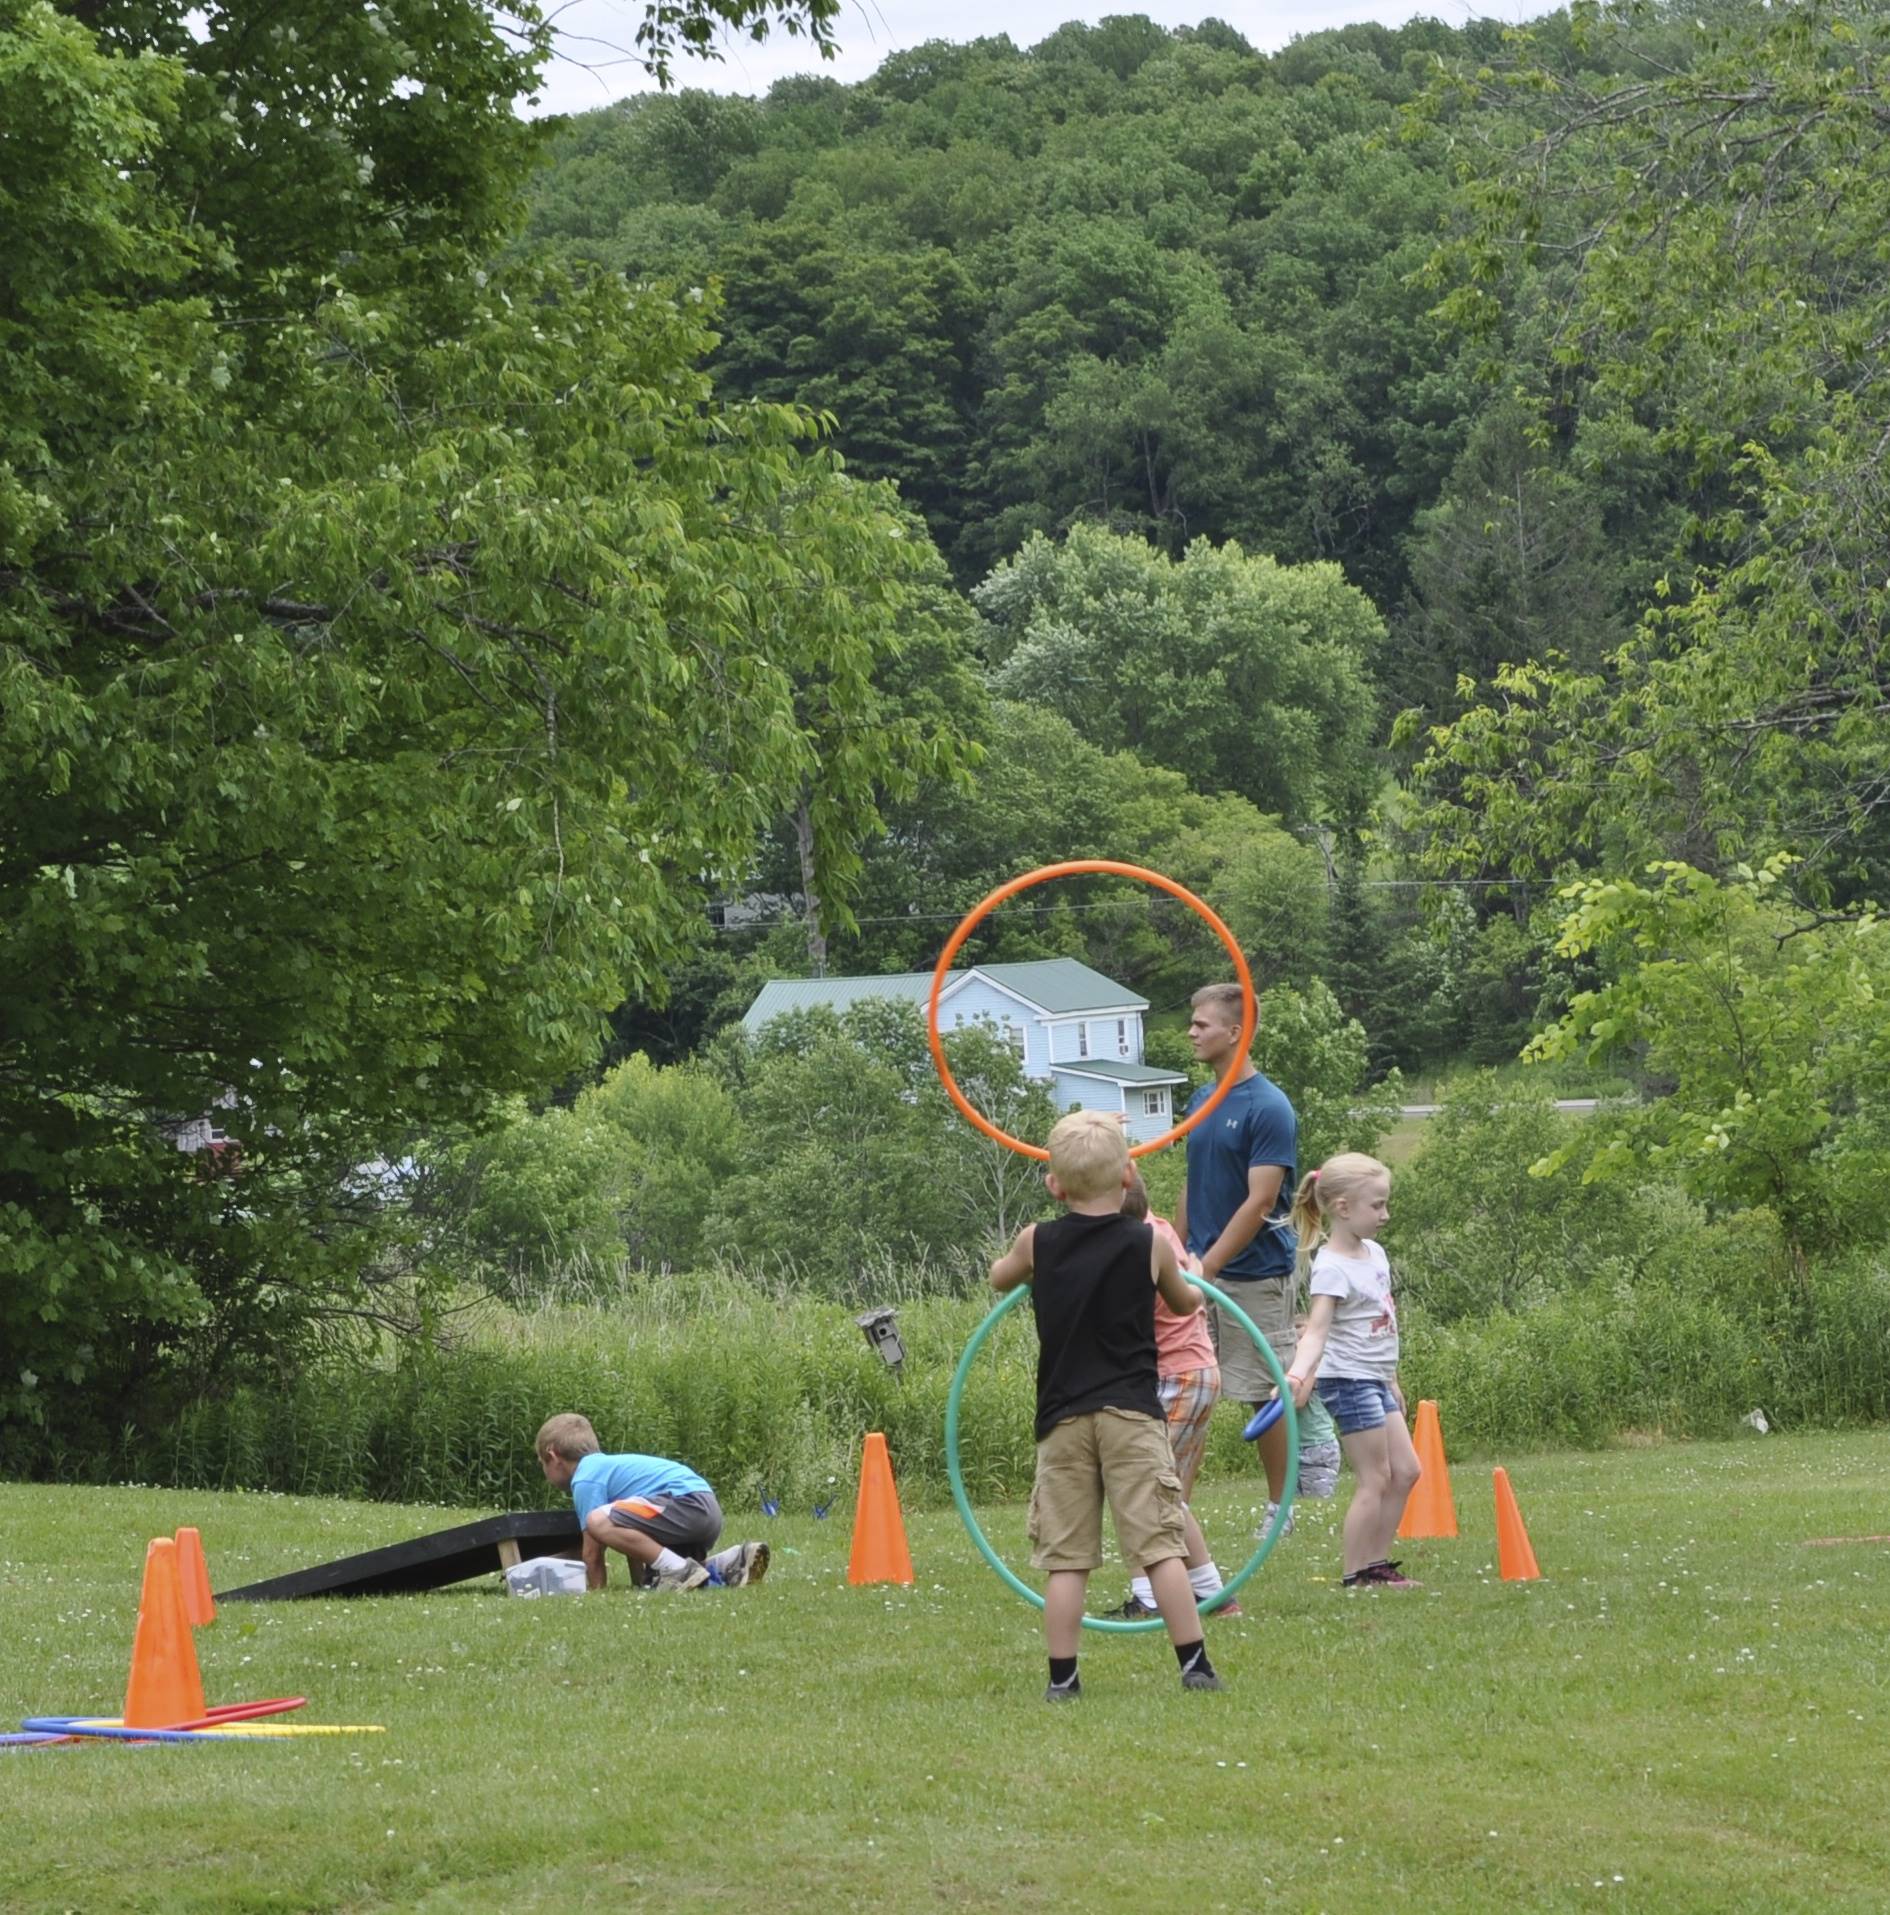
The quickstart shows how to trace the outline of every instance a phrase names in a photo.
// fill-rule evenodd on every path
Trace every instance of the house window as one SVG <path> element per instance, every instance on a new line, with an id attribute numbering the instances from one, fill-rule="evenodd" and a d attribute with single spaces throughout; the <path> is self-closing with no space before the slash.
<path id="1" fill-rule="evenodd" d="M 1157 1089 L 1144 1092 L 1144 1111 L 1146 1116 L 1157 1117 L 1165 1114 L 1166 1106 L 1166 1093 Z"/>
<path id="2" fill-rule="evenodd" d="M 1118 1056 L 1127 1057 L 1130 1053 L 1130 1046 L 1128 1036 L 1128 1020 L 1118 1018 L 1117 1023 L 1117 1040 Z"/>
<path id="3" fill-rule="evenodd" d="M 1003 1025 L 1003 1034 L 1005 1041 L 1020 1059 L 1027 1056 L 1025 1033 L 1011 1019 L 1006 1018 Z"/>
<path id="4" fill-rule="evenodd" d="M 1077 1054 L 1079 1058 L 1088 1058 L 1090 1054 L 1089 1026 L 1086 1020 L 1077 1025 L 1077 1035 L 1078 1043 Z"/>

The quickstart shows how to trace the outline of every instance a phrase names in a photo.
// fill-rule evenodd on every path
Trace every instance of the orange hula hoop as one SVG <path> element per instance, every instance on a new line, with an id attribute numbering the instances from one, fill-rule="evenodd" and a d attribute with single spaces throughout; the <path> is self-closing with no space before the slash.
<path id="1" fill-rule="evenodd" d="M 941 993 L 952 963 L 971 933 L 998 907 L 1026 889 L 1057 878 L 1082 875 L 1112 875 L 1130 878 L 1159 888 L 1194 910 L 1215 932 L 1230 956 L 1243 995 L 1242 1023 L 1232 1062 L 1205 1105 L 1155 1139 L 1130 1147 L 1132 1159 L 1160 1151 L 1204 1122 L 1230 1093 L 1240 1062 L 1248 1053 L 1257 1021 L 1254 988 L 1248 963 L 1232 933 L 1211 907 L 1181 884 L 1148 868 L 1112 860 L 1080 860 L 1047 865 L 1012 879 L 992 891 L 965 916 L 947 942 L 934 968 L 926 1012 L 926 1033 L 931 1056 L 944 1089 L 961 1114 L 983 1135 L 1017 1153 L 1047 1162 L 1048 1149 L 1017 1139 L 983 1116 L 964 1095 L 947 1062 L 938 1022 Z"/>

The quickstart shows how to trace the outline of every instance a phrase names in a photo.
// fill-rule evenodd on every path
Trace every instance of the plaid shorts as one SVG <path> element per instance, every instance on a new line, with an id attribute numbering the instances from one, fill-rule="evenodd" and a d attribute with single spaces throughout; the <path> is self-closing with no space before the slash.
<path id="1" fill-rule="evenodd" d="M 1159 1400 L 1167 1423 L 1171 1450 L 1185 1493 L 1190 1492 L 1203 1457 L 1212 1413 L 1221 1393 L 1220 1371 L 1215 1366 L 1161 1376 L 1158 1387 Z"/>

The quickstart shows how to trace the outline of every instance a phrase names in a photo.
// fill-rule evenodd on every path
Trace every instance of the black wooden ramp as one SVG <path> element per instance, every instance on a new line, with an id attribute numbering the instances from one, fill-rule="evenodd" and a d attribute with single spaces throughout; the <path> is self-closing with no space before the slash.
<path id="1" fill-rule="evenodd" d="M 216 1594 L 218 1603 L 293 1599 L 322 1596 L 370 1596 L 429 1591 L 497 1570 L 517 1562 L 545 1556 L 580 1557 L 582 1537 L 573 1511 L 522 1512 L 500 1515 L 354 1555 Z"/>

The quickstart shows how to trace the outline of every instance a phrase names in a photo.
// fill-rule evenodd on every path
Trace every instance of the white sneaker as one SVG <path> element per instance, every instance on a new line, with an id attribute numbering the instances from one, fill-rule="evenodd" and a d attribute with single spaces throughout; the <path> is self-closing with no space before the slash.
<path id="1" fill-rule="evenodd" d="M 1278 1512 L 1278 1503 L 1268 1502 L 1265 1519 L 1255 1533 L 1257 1537 L 1264 1537 L 1271 1529 Z M 1295 1526 L 1294 1513 L 1289 1509 L 1280 1537 L 1282 1541 L 1293 1533 Z"/>
<path id="2" fill-rule="evenodd" d="M 690 1559 L 679 1572 L 660 1572 L 653 1576 L 649 1587 L 660 1591 L 697 1589 L 707 1586 L 710 1580 L 709 1571 L 699 1562 Z"/>
<path id="3" fill-rule="evenodd" d="M 766 1574 L 771 1558 L 770 1546 L 765 1542 L 749 1541 L 722 1550 L 708 1560 L 708 1565 L 713 1577 L 726 1586 L 741 1586 L 760 1582 Z"/>

